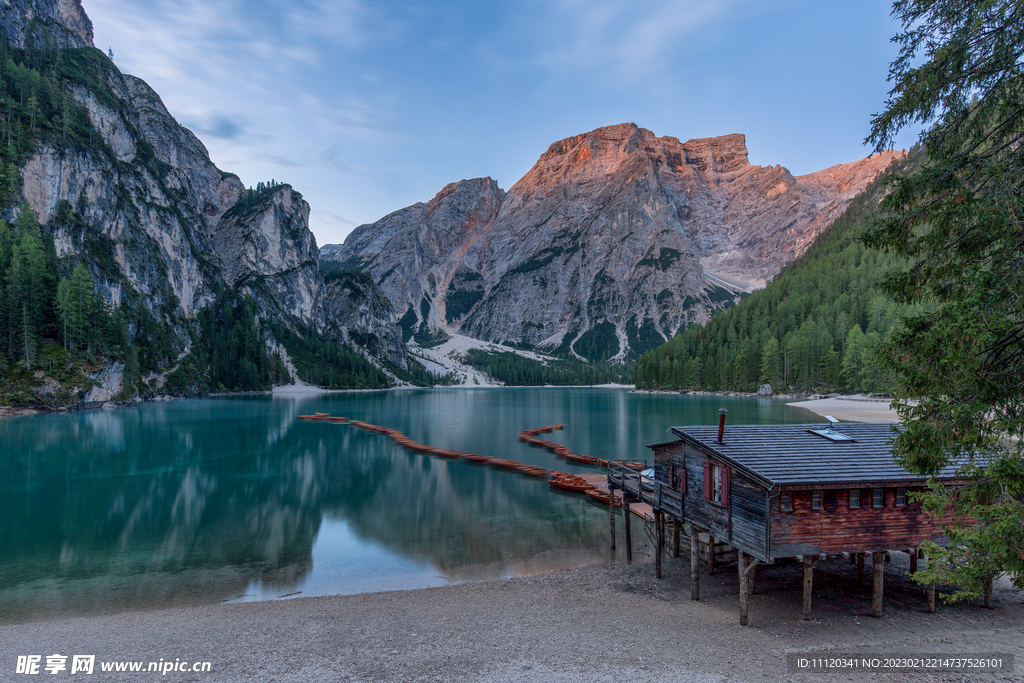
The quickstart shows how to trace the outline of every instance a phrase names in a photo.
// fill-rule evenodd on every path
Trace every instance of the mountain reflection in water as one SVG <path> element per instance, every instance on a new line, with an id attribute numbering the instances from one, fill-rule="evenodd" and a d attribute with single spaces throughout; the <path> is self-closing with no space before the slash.
<path id="1" fill-rule="evenodd" d="M 407 452 L 385 437 L 344 425 L 298 422 L 297 414 L 318 411 L 356 418 L 400 430 L 419 442 L 570 471 L 596 472 L 517 441 L 519 430 L 564 421 L 567 429 L 548 437 L 581 452 L 605 458 L 645 458 L 647 442 L 663 440 L 668 425 L 717 421 L 718 407 L 727 406 L 731 423 L 804 422 L 808 414 L 772 400 L 711 397 L 634 395 L 618 389 L 506 389 L 342 393 L 292 399 L 241 397 L 149 403 L 129 408 L 15 418 L 0 421 L 0 620 L 237 600 L 270 599 L 293 593 L 320 595 L 421 587 L 609 562 L 607 511 L 585 497 L 550 492 L 544 480 L 492 468 Z M 638 547 L 648 542 L 643 533 L 636 533 Z"/>

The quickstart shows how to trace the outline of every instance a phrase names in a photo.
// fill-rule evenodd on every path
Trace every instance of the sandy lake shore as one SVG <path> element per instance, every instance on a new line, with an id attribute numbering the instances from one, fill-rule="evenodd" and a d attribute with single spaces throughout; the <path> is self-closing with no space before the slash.
<path id="1" fill-rule="evenodd" d="M 809 400 L 786 403 L 791 406 L 805 408 L 821 416 L 830 415 L 839 420 L 861 422 L 899 422 L 900 418 L 897 412 L 890 407 L 891 399 L 867 397 L 858 395 Z"/>
<path id="2" fill-rule="evenodd" d="M 870 581 L 856 582 L 855 568 L 840 558 L 821 565 L 815 575 L 815 603 L 811 621 L 800 621 L 801 569 L 796 564 L 774 566 L 758 575 L 748 628 L 738 626 L 737 577 L 733 567 L 702 578 L 702 600 L 691 602 L 687 559 L 666 560 L 665 579 L 656 581 L 650 563 L 420 590 L 184 608 L 0 625 L 0 681 L 21 680 L 14 672 L 17 654 L 95 654 L 97 661 L 210 661 L 211 673 L 169 673 L 165 680 L 184 681 L 588 681 L 736 682 L 741 681 L 929 681 L 1024 680 L 1024 675 L 884 674 L 857 672 L 849 676 L 789 673 L 786 653 L 809 653 L 819 656 L 853 653 L 904 656 L 911 654 L 1009 653 L 1024 667 L 1024 599 L 1003 580 L 997 584 L 995 610 L 972 604 L 941 606 L 937 615 L 924 612 L 924 591 L 906 578 L 907 556 L 895 552 L 886 572 L 886 617 L 870 618 Z M 95 672 L 93 681 L 139 681 L 147 674 Z"/>

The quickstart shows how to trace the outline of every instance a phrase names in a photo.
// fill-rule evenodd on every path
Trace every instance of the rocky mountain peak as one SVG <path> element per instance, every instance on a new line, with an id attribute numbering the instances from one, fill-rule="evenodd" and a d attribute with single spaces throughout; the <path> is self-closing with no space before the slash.
<path id="1" fill-rule="evenodd" d="M 622 169 L 631 177 L 661 171 L 687 173 L 686 167 L 699 173 L 728 174 L 750 167 L 744 134 L 731 134 L 717 137 L 693 139 L 681 144 L 678 138 L 669 136 L 660 137 L 634 123 L 624 123 L 597 129 L 587 133 L 563 139 L 552 144 L 527 174 L 510 189 L 510 193 L 531 196 L 545 188 L 561 184 L 578 184 L 606 177 Z"/>
<path id="2" fill-rule="evenodd" d="M 504 196 L 504 191 L 500 189 L 496 181 L 489 177 L 466 179 L 448 184 L 427 203 L 427 211 L 430 215 L 436 210 L 463 203 L 468 199 L 475 202 L 477 197 L 484 195 L 494 196 L 499 202 Z"/>
<path id="3" fill-rule="evenodd" d="M 0 21 L 12 45 L 19 48 L 34 47 L 46 47 L 54 41 L 60 45 L 73 48 L 93 47 L 93 31 L 92 24 L 82 8 L 80 0 L 5 0 L 1 9 L 2 17 Z"/>
<path id="4" fill-rule="evenodd" d="M 505 196 L 489 177 L 449 184 L 428 204 L 417 204 L 355 231 L 341 247 L 329 247 L 330 257 L 371 274 L 403 315 L 403 326 L 419 340 L 437 339 L 431 331 L 458 332 L 486 341 L 555 349 L 592 360 L 622 359 L 658 344 L 686 325 L 706 320 L 713 312 L 763 284 L 800 253 L 898 153 L 888 153 L 796 178 L 784 166 L 751 166 L 744 134 L 687 140 L 657 135 L 630 122 L 598 129 L 554 142 Z"/>
<path id="5" fill-rule="evenodd" d="M 722 136 L 689 140 L 681 145 L 686 153 L 686 162 L 717 173 L 729 173 L 750 166 L 745 138 L 744 134 L 730 134 Z M 664 141 L 678 141 L 673 138 L 655 138 Z"/>

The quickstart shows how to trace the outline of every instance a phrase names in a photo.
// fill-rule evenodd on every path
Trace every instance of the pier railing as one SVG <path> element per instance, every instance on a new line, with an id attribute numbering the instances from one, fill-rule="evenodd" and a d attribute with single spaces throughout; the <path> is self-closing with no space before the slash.
<path id="1" fill-rule="evenodd" d="M 681 491 L 652 478 L 645 477 L 639 472 L 629 467 L 626 461 L 613 461 L 609 460 L 607 478 L 610 487 L 618 488 L 635 501 L 646 503 L 656 510 L 661 510 L 678 519 L 682 519 L 683 509 L 683 497 Z"/>

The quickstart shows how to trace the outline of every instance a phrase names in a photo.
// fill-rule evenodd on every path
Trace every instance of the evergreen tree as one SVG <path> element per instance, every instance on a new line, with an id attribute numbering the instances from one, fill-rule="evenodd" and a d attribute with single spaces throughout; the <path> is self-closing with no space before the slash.
<path id="1" fill-rule="evenodd" d="M 80 263 L 75 266 L 70 278 L 60 281 L 57 288 L 56 305 L 61 325 L 65 349 L 76 350 L 82 349 L 93 339 L 99 339 L 101 345 L 104 338 L 103 322 L 107 316 L 98 315 L 97 304 L 92 281 L 85 266 Z"/>
<path id="2" fill-rule="evenodd" d="M 1024 4 L 1016 0 L 900 0 L 893 8 L 904 29 L 894 40 L 902 46 L 889 74 L 894 85 L 884 111 L 873 120 L 870 141 L 882 150 L 908 123 L 935 123 L 920 136 L 928 159 L 912 173 L 895 181 L 883 205 L 886 214 L 869 237 L 869 244 L 910 259 L 910 266 L 889 277 L 884 289 L 896 302 L 917 304 L 921 307 L 882 350 L 882 361 L 898 378 L 896 396 L 914 401 L 897 404 L 906 426 L 893 445 L 899 461 L 911 471 L 930 474 L 951 463 L 966 462 L 960 473 L 972 483 L 950 489 L 937 487 L 925 503 L 932 511 L 945 511 L 952 505 L 958 521 L 949 528 L 950 548 L 931 547 L 929 566 L 917 579 L 957 584 L 954 599 L 981 595 L 983 585 L 1000 571 L 1009 571 L 1016 586 L 1024 588 L 1024 296 L 1024 268 L 1024 150 L 1019 142 L 1024 125 Z"/>
<path id="3" fill-rule="evenodd" d="M 40 239 L 30 232 L 24 232 L 17 244 L 13 245 L 8 277 L 9 324 L 12 329 L 14 345 L 13 355 L 22 359 L 28 369 L 32 370 L 35 364 L 40 333 L 44 325 L 45 299 L 46 260 Z"/>
<path id="4" fill-rule="evenodd" d="M 773 386 L 778 386 L 780 377 L 779 366 L 780 348 L 777 339 L 769 333 L 765 333 L 763 345 L 761 353 L 761 361 L 759 381 L 763 383 L 767 382 Z"/>
<path id="5" fill-rule="evenodd" d="M 13 247 L 13 241 L 10 229 L 5 221 L 0 220 L 0 359 L 6 360 L 4 357 L 14 345 L 10 333 L 9 321 L 10 317 L 8 291 L 8 277 Z"/>

